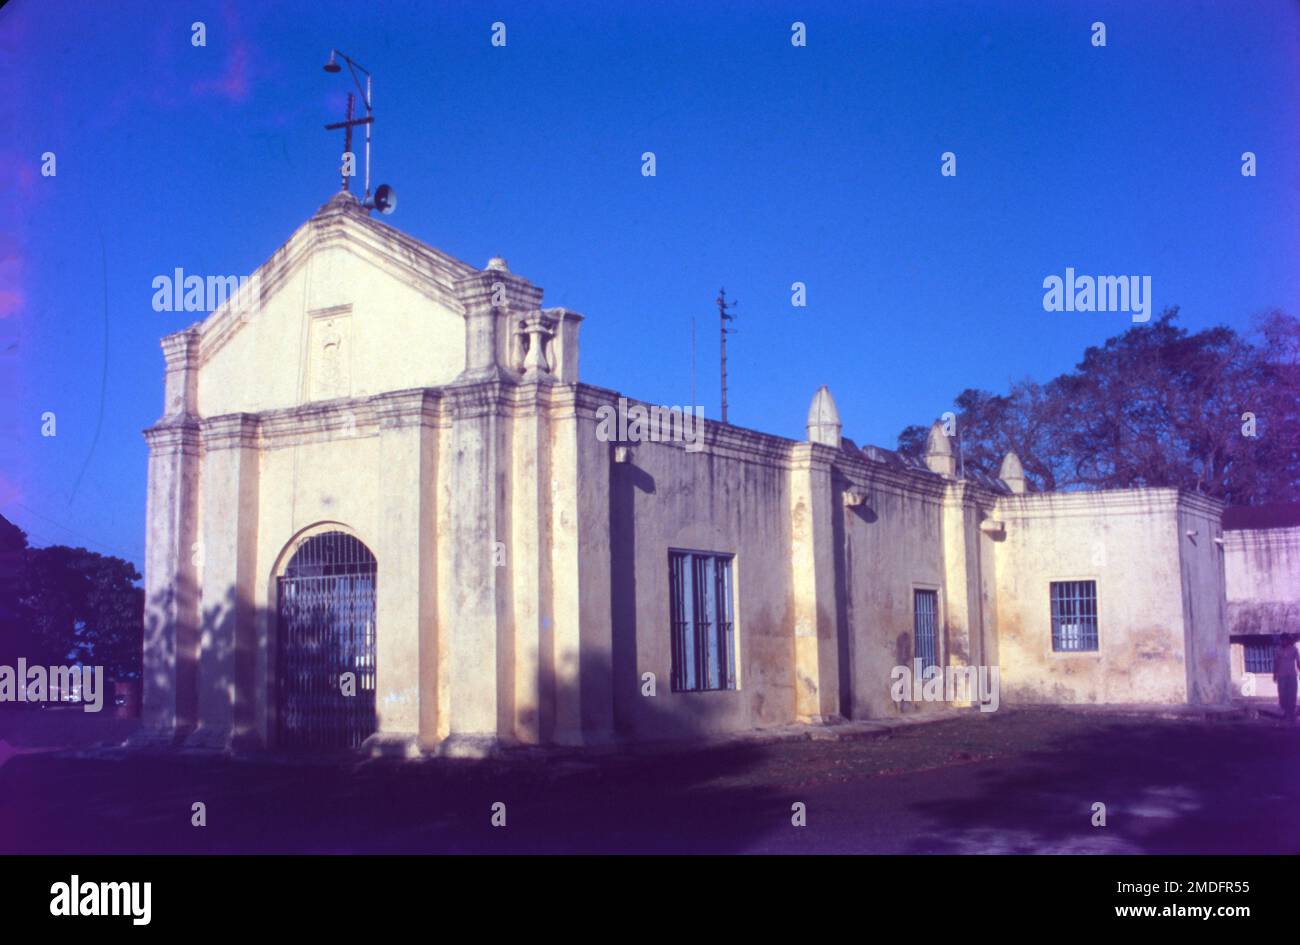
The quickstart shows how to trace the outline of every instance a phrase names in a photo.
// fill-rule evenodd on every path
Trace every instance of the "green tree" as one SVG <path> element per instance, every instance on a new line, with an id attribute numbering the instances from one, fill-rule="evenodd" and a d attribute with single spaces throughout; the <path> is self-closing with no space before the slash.
<path id="1" fill-rule="evenodd" d="M 1300 501 L 1300 320 L 1275 310 L 1258 321 L 1253 340 L 1223 326 L 1192 333 L 1178 325 L 1176 307 L 1147 324 L 1136 326 L 1085 351 L 1075 370 L 1044 383 L 1020 380 L 1004 396 L 968 388 L 955 398 L 957 443 L 966 470 L 995 475 L 1005 451 L 1014 450 L 1020 457 L 1032 487 L 1040 490 L 1172 486 L 1200 492 L 1234 505 Z M 924 455 L 926 427 L 910 426 L 899 435 L 899 451 L 915 456 Z"/>
<path id="2" fill-rule="evenodd" d="M 0 644 L 0 651 L 7 662 L 21 656 L 33 663 L 64 665 L 74 662 L 104 666 L 108 679 L 135 679 L 140 675 L 143 641 L 143 590 L 135 585 L 141 576 L 129 561 L 69 546 L 28 547 L 25 534 L 0 516 Z"/>
<path id="3" fill-rule="evenodd" d="M 26 533 L 0 515 L 0 663 L 11 666 L 19 655 L 23 655 L 26 631 L 30 624 L 23 601 L 25 581 L 25 562 L 27 550 L 27 538 Z"/>

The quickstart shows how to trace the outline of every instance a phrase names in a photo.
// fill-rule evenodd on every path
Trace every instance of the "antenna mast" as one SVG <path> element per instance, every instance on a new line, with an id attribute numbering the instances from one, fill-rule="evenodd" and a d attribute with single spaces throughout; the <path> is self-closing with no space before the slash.
<path id="1" fill-rule="evenodd" d="M 691 324 L 691 404 L 692 410 L 696 402 L 696 319 L 692 315 Z"/>
<path id="2" fill-rule="evenodd" d="M 727 334 L 736 333 L 736 329 L 727 329 L 727 321 L 735 321 L 735 315 L 729 314 L 728 309 L 733 309 L 738 303 L 737 299 L 727 303 L 725 295 L 725 289 L 721 289 L 716 302 L 718 307 L 720 319 L 721 353 L 721 421 L 727 424 L 728 408 L 727 396 L 726 339 Z"/>

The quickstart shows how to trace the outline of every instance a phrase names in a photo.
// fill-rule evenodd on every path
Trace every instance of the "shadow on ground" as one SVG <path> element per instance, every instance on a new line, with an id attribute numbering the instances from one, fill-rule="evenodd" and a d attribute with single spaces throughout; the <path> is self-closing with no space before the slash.
<path id="1" fill-rule="evenodd" d="M 711 789 L 700 784 L 749 764 L 748 749 L 723 752 L 594 765 L 584 762 L 509 763 L 496 761 L 367 762 L 351 766 L 228 761 L 191 757 L 134 758 L 121 761 L 34 755 L 14 757 L 0 771 L 0 833 L 9 852 L 390 853 L 647 851 L 738 852 L 755 833 L 788 819 L 788 803 L 760 785 Z M 193 803 L 205 804 L 207 827 L 191 826 Z M 490 824 L 494 804 L 505 803 L 506 829 Z"/>
<path id="2" fill-rule="evenodd" d="M 996 761 L 938 775 L 939 796 L 918 798 L 910 808 L 927 822 L 905 847 L 909 853 L 1045 853 L 1300 853 L 1300 730 L 1268 718 L 1252 721 L 1198 721 L 1080 716 L 1064 709 L 1011 712 L 991 724 L 1018 732 L 1025 748 L 1011 764 Z M 1094 806 L 1105 804 L 1105 826 L 1093 826 Z"/>
<path id="3" fill-rule="evenodd" d="M 911 726 L 882 737 L 835 741 L 801 740 L 670 753 L 522 760 L 326 763 L 270 759 L 236 760 L 174 753 L 112 760 L 56 754 L 17 754 L 0 767 L 0 836 L 7 853 L 307 853 L 776 852 L 891 853 L 1296 853 L 1300 846 L 1300 730 L 1267 719 L 1245 722 L 1145 719 L 1045 708 L 1009 710 Z M 791 825 L 791 804 L 807 806 L 807 827 Z M 206 805 L 207 827 L 191 826 L 193 803 Z M 1092 827 L 1093 803 L 1106 804 L 1106 827 Z M 506 804 L 506 827 L 491 826 L 493 804 Z"/>

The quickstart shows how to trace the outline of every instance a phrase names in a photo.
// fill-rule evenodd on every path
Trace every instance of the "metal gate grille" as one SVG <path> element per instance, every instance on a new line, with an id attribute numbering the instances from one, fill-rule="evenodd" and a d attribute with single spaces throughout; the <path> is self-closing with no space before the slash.
<path id="1" fill-rule="evenodd" d="M 938 666 L 937 627 L 937 592 L 932 590 L 914 590 L 914 658 L 922 660 L 922 672 L 932 666 Z"/>
<path id="2" fill-rule="evenodd" d="M 277 670 L 279 746 L 289 749 L 356 748 L 376 730 L 375 688 L 376 684 L 375 618 L 376 560 L 363 543 L 343 532 L 329 532 L 309 538 L 293 556 L 284 575 L 278 579 L 278 623 Z M 345 695 L 342 682 L 346 673 L 354 674 L 355 695 Z"/>

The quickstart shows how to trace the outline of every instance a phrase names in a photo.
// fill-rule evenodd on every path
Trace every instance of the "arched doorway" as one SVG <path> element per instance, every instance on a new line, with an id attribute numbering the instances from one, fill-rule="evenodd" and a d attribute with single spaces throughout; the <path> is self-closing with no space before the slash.
<path id="1" fill-rule="evenodd" d="M 288 749 L 332 749 L 357 747 L 376 730 L 376 559 L 360 540 L 342 531 L 327 531 L 310 537 L 298 547 L 277 582 L 277 692 L 278 746 Z"/>

